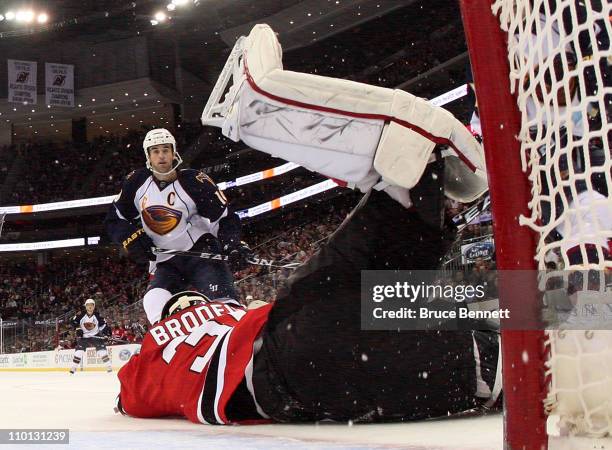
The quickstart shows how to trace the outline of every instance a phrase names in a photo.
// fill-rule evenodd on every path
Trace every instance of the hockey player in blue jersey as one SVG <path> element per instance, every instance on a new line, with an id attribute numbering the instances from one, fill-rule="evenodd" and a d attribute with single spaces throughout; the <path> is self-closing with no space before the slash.
<path id="1" fill-rule="evenodd" d="M 225 262 L 184 256 L 152 253 L 151 247 L 183 251 L 191 250 L 226 254 L 230 256 L 230 265 L 235 269 L 240 268 L 249 252 L 247 246 L 240 241 L 240 219 L 231 209 L 225 196 L 204 172 L 190 169 L 177 170 L 182 161 L 173 136 L 167 129 L 155 129 L 148 132 L 143 143 L 147 167 L 132 172 L 126 177 L 120 194 L 110 207 L 106 220 L 108 234 L 114 242 L 121 243 L 131 258 L 137 262 L 151 262 L 149 271 L 153 275 L 142 303 L 148 319 L 153 324 L 160 320 L 161 310 L 172 294 L 190 288 L 194 288 L 214 298 L 237 298 L 230 269 Z"/>

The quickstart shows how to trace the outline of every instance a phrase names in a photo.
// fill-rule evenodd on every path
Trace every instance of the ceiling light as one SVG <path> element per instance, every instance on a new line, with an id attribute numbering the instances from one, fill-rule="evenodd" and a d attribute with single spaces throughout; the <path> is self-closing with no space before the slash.
<path id="1" fill-rule="evenodd" d="M 165 21 L 167 18 L 166 14 L 165 13 L 160 11 L 155 14 L 154 19 L 160 23 Z"/>
<path id="2" fill-rule="evenodd" d="M 35 16 L 33 11 L 29 10 L 28 10 L 24 12 L 24 21 L 27 23 L 31 23 L 34 19 Z"/>
<path id="3" fill-rule="evenodd" d="M 12 11 L 8 11 L 5 15 L 6 20 L 11 21 L 15 19 L 15 13 Z"/>
<path id="4" fill-rule="evenodd" d="M 43 24 L 47 22 L 48 20 L 48 15 L 45 13 L 40 13 L 37 17 L 37 22 L 41 24 Z"/>

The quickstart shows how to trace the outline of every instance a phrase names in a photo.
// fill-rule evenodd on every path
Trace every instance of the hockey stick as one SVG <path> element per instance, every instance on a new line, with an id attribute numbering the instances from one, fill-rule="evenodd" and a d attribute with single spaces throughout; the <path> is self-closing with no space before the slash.
<path id="1" fill-rule="evenodd" d="M 91 336 L 87 337 L 82 337 L 79 339 L 95 339 L 106 340 L 110 340 L 110 337 L 108 336 Z"/>
<path id="2" fill-rule="evenodd" d="M 164 249 L 152 247 L 153 254 L 162 254 L 183 256 L 196 257 L 204 259 L 223 261 L 229 261 L 229 255 L 218 254 L 205 252 L 187 251 Z M 273 260 L 267 260 L 254 255 L 246 259 L 249 264 L 281 269 L 286 269 L 295 270 L 301 263 L 294 263 L 282 264 Z"/>
<path id="3" fill-rule="evenodd" d="M 112 343 L 129 344 L 130 342 L 126 340 L 119 339 L 108 336 L 89 336 L 91 337 L 81 338 L 82 339 L 95 339 L 106 340 L 107 342 L 108 343 Z"/>
<path id="4" fill-rule="evenodd" d="M 457 232 L 460 232 L 471 222 L 485 212 L 489 210 L 490 206 L 490 195 L 487 193 L 475 204 L 466 210 L 456 215 L 451 219 L 452 225 Z M 196 257 L 206 259 L 224 261 L 228 261 L 230 256 L 226 255 L 206 252 L 184 251 L 158 248 L 153 246 L 152 250 L 153 254 L 163 254 Z M 301 263 L 295 263 L 281 264 L 276 261 L 264 259 L 254 255 L 246 260 L 249 264 L 269 267 L 274 268 L 295 270 Z"/>
<path id="5" fill-rule="evenodd" d="M 116 344 L 130 344 L 133 343 L 127 340 L 126 340 L 114 338 L 111 338 L 107 340 L 111 345 Z"/>

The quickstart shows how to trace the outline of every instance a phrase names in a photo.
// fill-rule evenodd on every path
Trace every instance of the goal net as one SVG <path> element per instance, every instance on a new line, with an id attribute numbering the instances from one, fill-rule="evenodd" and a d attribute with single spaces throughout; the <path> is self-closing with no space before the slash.
<path id="1" fill-rule="evenodd" d="M 609 191 L 611 185 L 612 95 L 611 4 L 604 0 L 461 0 L 461 8 L 468 42 L 483 133 L 495 223 L 494 227 L 499 269 L 562 269 L 567 271 L 591 269 L 584 277 L 598 279 L 598 286 L 572 293 L 573 310 L 588 306 L 598 318 L 597 328 L 586 325 L 569 330 L 503 330 L 504 383 L 506 408 L 505 441 L 508 448 L 545 449 L 553 435 L 603 437 L 612 434 L 612 316 L 612 286 L 606 286 L 606 275 L 612 267 L 609 244 L 612 239 L 612 203 Z M 514 309 L 521 309 L 536 317 L 541 307 L 535 280 L 528 298 L 505 293 L 500 279 L 501 302 Z M 589 289 L 595 289 L 597 296 L 589 295 Z"/>

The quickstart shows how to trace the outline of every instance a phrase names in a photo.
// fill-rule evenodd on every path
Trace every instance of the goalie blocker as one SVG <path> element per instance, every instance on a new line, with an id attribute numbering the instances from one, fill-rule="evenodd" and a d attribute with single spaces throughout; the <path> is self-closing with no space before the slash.
<path id="1" fill-rule="evenodd" d="M 360 270 L 426 269 L 437 266 L 454 238 L 441 227 L 427 224 L 414 209 L 398 208 L 396 202 L 383 193 L 373 190 L 365 197 L 316 255 L 296 270 L 274 304 L 251 310 L 239 306 L 214 302 L 184 309 L 157 324 L 146 336 L 139 355 L 134 355 L 120 371 L 121 390 L 118 407 L 121 412 L 137 417 L 184 416 L 195 422 L 214 424 L 249 423 L 256 421 L 300 422 L 325 420 L 372 422 L 414 420 L 444 416 L 495 403 L 499 393 L 498 336 L 495 332 L 463 331 L 361 331 L 360 326 Z M 429 166 L 423 177 L 443 182 L 443 162 Z"/>

